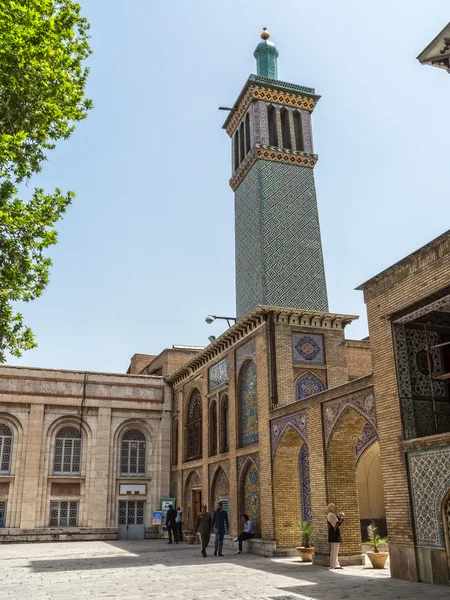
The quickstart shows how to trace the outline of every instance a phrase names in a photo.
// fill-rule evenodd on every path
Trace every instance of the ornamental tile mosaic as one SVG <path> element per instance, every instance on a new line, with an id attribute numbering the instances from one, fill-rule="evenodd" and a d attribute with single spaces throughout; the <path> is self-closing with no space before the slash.
<path id="1" fill-rule="evenodd" d="M 304 443 L 299 454 L 300 487 L 301 509 L 301 515 L 302 521 L 312 521 L 312 515 L 311 492 L 309 461 L 309 454 L 307 445 Z"/>
<path id="2" fill-rule="evenodd" d="M 270 305 L 328 312 L 328 305 L 313 171 L 309 168 L 260 160 L 253 165 L 235 194 L 236 242 L 236 281 L 237 315 L 241 317 L 258 305 Z"/>
<path id="3" fill-rule="evenodd" d="M 373 390 L 328 402 L 323 403 L 322 407 L 323 411 L 325 436 L 326 443 L 328 444 L 331 433 L 337 421 L 346 408 L 351 407 L 366 417 L 370 424 L 377 430 L 377 422 L 375 400 Z"/>
<path id="4" fill-rule="evenodd" d="M 258 427 L 257 383 L 257 374 L 256 365 L 252 360 L 248 360 L 243 366 L 239 374 L 239 397 L 241 420 L 241 444 L 244 446 L 257 443 L 259 438 Z"/>
<path id="5" fill-rule="evenodd" d="M 211 391 L 219 387 L 228 383 L 228 359 L 224 358 L 216 364 L 209 368 L 208 373 L 208 391 Z"/>
<path id="6" fill-rule="evenodd" d="M 220 468 L 226 473 L 227 477 L 229 477 L 230 471 L 230 465 L 229 461 L 224 461 L 226 462 L 222 462 L 214 463 L 209 465 L 209 481 L 212 482 L 214 478 L 214 476 L 218 468 Z"/>
<path id="7" fill-rule="evenodd" d="M 239 481 L 241 479 L 242 471 L 248 460 L 255 464 L 258 469 L 259 467 L 259 454 L 257 453 L 253 453 L 251 454 L 250 454 L 238 457 L 237 464 L 238 477 Z"/>
<path id="8" fill-rule="evenodd" d="M 305 373 L 298 378 L 295 385 L 296 389 L 296 400 L 301 400 L 324 391 L 326 388 L 324 381 L 319 377 L 312 373 Z"/>
<path id="9" fill-rule="evenodd" d="M 292 340 L 293 358 L 294 362 L 299 362 L 311 364 L 325 364 L 324 345 L 324 339 L 323 335 L 317 334 L 294 333 L 292 336 Z"/>
<path id="10" fill-rule="evenodd" d="M 212 498 L 215 503 L 220 500 L 228 498 L 230 494 L 229 480 L 225 472 L 222 468 L 219 468 L 216 476 L 214 480 L 213 485 Z"/>
<path id="11" fill-rule="evenodd" d="M 446 387 L 444 383 L 438 381 L 430 382 L 426 347 L 428 338 L 428 346 L 430 347 L 439 343 L 440 339 L 438 333 L 429 330 L 426 335 L 424 330 L 410 329 L 405 330 L 409 369 L 411 381 L 411 388 L 413 397 L 418 396 L 431 397 L 434 393 L 434 396 L 446 396 Z M 430 349 L 430 364 L 433 377 L 444 373 L 441 352 L 439 348 Z"/>
<path id="12" fill-rule="evenodd" d="M 357 442 L 355 448 L 355 463 L 357 463 L 359 459 L 366 449 L 378 439 L 377 434 L 373 426 L 368 423 L 366 423 L 363 428 L 357 439 Z"/>
<path id="13" fill-rule="evenodd" d="M 450 489 L 450 447 L 427 450 L 408 453 L 415 526 L 415 533 L 418 546 L 444 547 L 442 512 L 443 501 Z"/>
<path id="14" fill-rule="evenodd" d="M 271 422 L 271 439 L 272 457 L 275 455 L 278 444 L 287 427 L 290 426 L 297 431 L 304 441 L 307 442 L 307 419 L 306 410 L 299 411 L 301 412 L 276 419 Z"/>
<path id="15" fill-rule="evenodd" d="M 249 466 L 245 474 L 245 477 L 243 485 L 243 504 L 244 512 L 249 515 L 250 519 L 255 523 L 256 530 L 260 531 L 261 518 L 260 517 L 260 490 L 259 471 L 256 465 L 252 462 Z"/>
<path id="16" fill-rule="evenodd" d="M 240 369 L 245 360 L 250 359 L 256 364 L 256 341 L 254 337 L 253 339 L 246 344 L 242 346 L 237 349 L 235 354 L 236 360 L 236 368 L 235 373 L 239 374 Z"/>

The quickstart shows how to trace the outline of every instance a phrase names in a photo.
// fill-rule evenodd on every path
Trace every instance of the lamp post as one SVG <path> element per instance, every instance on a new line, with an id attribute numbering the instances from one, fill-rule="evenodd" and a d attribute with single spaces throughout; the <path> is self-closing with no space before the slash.
<path id="1" fill-rule="evenodd" d="M 205 319 L 205 320 L 207 324 L 211 324 L 217 319 L 227 320 L 228 328 L 232 326 L 230 322 L 233 321 L 234 323 L 236 322 L 236 318 L 232 317 L 226 317 L 214 315 L 208 315 Z"/>

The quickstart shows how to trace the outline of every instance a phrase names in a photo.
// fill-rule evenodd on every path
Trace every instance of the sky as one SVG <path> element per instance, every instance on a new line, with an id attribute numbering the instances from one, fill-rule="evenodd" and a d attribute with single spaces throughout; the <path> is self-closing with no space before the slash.
<path id="1" fill-rule="evenodd" d="M 354 288 L 448 229 L 450 221 L 448 162 L 450 77 L 445 71 L 420 65 L 416 57 L 450 20 L 447 0 L 435 0 L 430 6 L 419 0 L 380 0 L 369 3 L 358 0 L 273 1 L 211 0 L 157 2 L 145 0 L 79 0 L 91 24 L 92 50 L 87 93 L 96 106 L 68 141 L 61 141 L 32 185 L 76 191 L 76 199 L 59 225 L 59 243 L 49 252 L 53 261 L 50 282 L 41 298 L 20 308 L 36 335 L 39 348 L 9 359 L 7 364 L 95 371 L 126 372 L 133 353 L 156 354 L 174 344 L 208 345 L 208 335 L 220 335 L 228 325 L 221 320 L 207 326 L 204 319 L 207 314 L 235 315 L 234 233 L 234 197 L 228 182 L 231 174 L 230 141 L 222 126 L 226 114 L 217 107 L 232 106 L 247 78 L 256 68 L 253 53 L 263 27 L 267 27 L 279 50 L 278 69 L 281 80 L 315 88 L 321 98 L 313 114 L 314 147 L 319 157 L 315 175 L 330 311 L 361 316 L 345 331 L 349 339 L 361 339 L 368 334 L 363 295 Z"/>

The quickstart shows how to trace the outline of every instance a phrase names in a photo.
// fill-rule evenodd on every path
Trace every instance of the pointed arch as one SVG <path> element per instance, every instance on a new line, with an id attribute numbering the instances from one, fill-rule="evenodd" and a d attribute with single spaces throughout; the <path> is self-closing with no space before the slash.
<path id="1" fill-rule="evenodd" d="M 295 383 L 295 392 L 296 400 L 302 400 L 308 397 L 319 393 L 326 390 L 326 386 L 323 380 L 312 372 L 307 372 L 300 375 L 297 379 Z"/>
<path id="2" fill-rule="evenodd" d="M 255 362 L 250 359 L 246 359 L 243 363 L 239 372 L 238 381 L 238 396 L 239 432 L 239 446 L 245 446 L 257 443 L 259 441 L 258 420 L 257 376 L 257 370 Z"/>
<path id="3" fill-rule="evenodd" d="M 211 506 L 215 504 L 217 500 L 218 501 L 228 500 L 230 494 L 230 490 L 229 479 L 224 469 L 220 465 L 214 475 L 212 484 L 211 489 Z"/>
<path id="4" fill-rule="evenodd" d="M 187 403 L 186 426 L 186 460 L 192 460 L 202 458 L 202 398 L 199 390 L 196 387 L 192 392 Z"/>
<path id="5" fill-rule="evenodd" d="M 242 514 L 247 513 L 251 520 L 255 522 L 256 531 L 259 532 L 261 524 L 260 499 L 260 491 L 259 468 L 255 461 L 250 457 L 248 457 L 243 466 L 240 478 L 239 493 L 239 504 Z"/>
<path id="6" fill-rule="evenodd" d="M 226 393 L 221 395 L 219 403 L 219 453 L 225 453 L 229 451 L 229 409 L 228 396 Z"/>
<path id="7" fill-rule="evenodd" d="M 215 456 L 217 453 L 217 429 L 218 419 L 217 402 L 214 398 L 210 403 L 209 412 L 209 456 Z"/>

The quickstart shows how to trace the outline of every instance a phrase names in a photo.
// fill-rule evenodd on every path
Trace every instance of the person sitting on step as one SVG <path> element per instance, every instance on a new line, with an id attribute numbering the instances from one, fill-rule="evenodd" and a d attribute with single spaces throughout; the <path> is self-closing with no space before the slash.
<path id="1" fill-rule="evenodd" d="M 242 515 L 243 526 L 243 530 L 238 537 L 234 538 L 233 541 L 238 541 L 239 544 L 238 551 L 236 551 L 236 554 L 241 554 L 243 547 L 243 542 L 254 537 L 255 533 L 255 529 L 256 529 L 254 521 L 250 520 L 249 516 L 246 514 Z"/>

